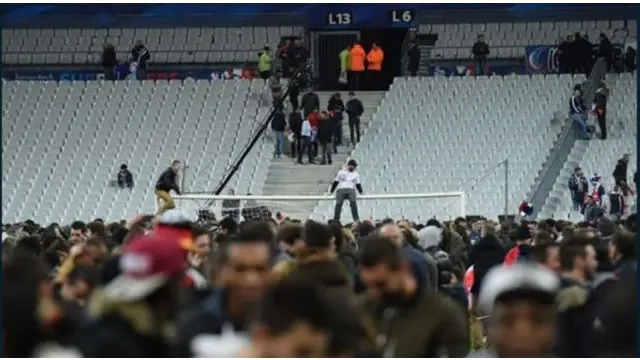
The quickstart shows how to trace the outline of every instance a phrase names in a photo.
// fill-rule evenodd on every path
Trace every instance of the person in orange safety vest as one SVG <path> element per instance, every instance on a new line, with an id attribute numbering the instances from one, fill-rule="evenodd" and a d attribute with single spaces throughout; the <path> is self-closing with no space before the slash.
<path id="1" fill-rule="evenodd" d="M 384 58 L 384 53 L 382 49 L 374 42 L 371 50 L 367 56 L 368 67 L 369 87 L 373 90 L 380 90 L 384 88 L 383 80 L 382 65 Z"/>
<path id="2" fill-rule="evenodd" d="M 355 42 L 349 52 L 349 70 L 348 74 L 349 88 L 353 91 L 360 90 L 360 86 L 362 79 L 362 75 L 365 70 L 365 62 L 366 54 L 359 42 Z"/>

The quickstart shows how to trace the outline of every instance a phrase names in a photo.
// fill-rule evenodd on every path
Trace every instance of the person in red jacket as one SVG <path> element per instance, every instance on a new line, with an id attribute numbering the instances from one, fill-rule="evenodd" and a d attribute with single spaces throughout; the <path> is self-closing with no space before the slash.
<path id="1" fill-rule="evenodd" d="M 532 237 L 529 227 L 526 224 L 522 224 L 516 231 L 516 246 L 508 251 L 504 259 L 504 265 L 509 266 L 517 263 L 521 261 L 525 261 L 530 258 L 531 253 Z"/>
<path id="2" fill-rule="evenodd" d="M 311 141 L 313 145 L 313 155 L 315 158 L 318 154 L 318 150 L 317 135 L 320 124 L 321 119 L 321 115 L 318 108 L 315 108 L 308 116 L 309 123 L 311 127 Z"/>

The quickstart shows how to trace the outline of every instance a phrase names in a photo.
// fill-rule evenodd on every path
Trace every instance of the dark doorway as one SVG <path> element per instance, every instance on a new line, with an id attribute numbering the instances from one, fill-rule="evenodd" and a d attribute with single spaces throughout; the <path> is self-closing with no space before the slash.
<path id="1" fill-rule="evenodd" d="M 338 89 L 338 79 L 340 75 L 340 70 L 339 53 L 348 46 L 353 44 L 357 39 L 357 32 L 320 32 L 316 34 L 316 44 L 318 53 L 317 60 L 319 61 L 318 66 L 318 90 L 334 90 Z"/>
<path id="2" fill-rule="evenodd" d="M 389 86 L 392 82 L 394 77 L 402 76 L 401 72 L 402 66 L 402 45 L 408 29 L 400 28 L 375 28 L 373 29 L 365 29 L 361 30 L 361 43 L 366 52 L 369 52 L 374 41 L 381 47 L 384 52 L 384 58 L 382 68 L 384 74 L 385 86 L 384 90 L 388 90 Z"/>

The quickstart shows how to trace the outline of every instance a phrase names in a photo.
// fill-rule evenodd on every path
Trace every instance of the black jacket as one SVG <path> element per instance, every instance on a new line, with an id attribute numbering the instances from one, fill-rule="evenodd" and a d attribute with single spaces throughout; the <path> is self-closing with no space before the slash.
<path id="1" fill-rule="evenodd" d="M 131 172 L 127 169 L 123 169 L 118 172 L 117 178 L 118 186 L 121 188 L 133 188 L 134 184 L 133 180 L 133 176 Z"/>
<path id="2" fill-rule="evenodd" d="M 362 116 L 364 110 L 362 102 L 359 99 L 355 98 L 348 101 L 347 100 L 346 107 L 346 111 L 350 119 L 358 118 Z"/>
<path id="3" fill-rule="evenodd" d="M 485 42 L 475 42 L 472 48 L 472 52 L 474 56 L 474 60 L 486 60 L 486 58 L 489 53 L 490 52 L 489 47 Z"/>
<path id="4" fill-rule="evenodd" d="M 341 98 L 338 98 L 334 96 L 332 96 L 329 100 L 327 106 L 327 110 L 329 111 L 333 111 L 334 113 L 333 119 L 338 120 L 342 120 L 343 116 L 342 112 L 346 109 L 344 103 Z"/>
<path id="5" fill-rule="evenodd" d="M 216 290 L 200 304 L 188 310 L 178 318 L 177 327 L 177 344 L 176 342 L 174 357 L 182 358 L 193 357 L 200 354 L 193 354 L 193 340 L 200 335 L 221 335 L 225 326 L 226 325 L 235 332 L 244 332 L 248 330 L 245 323 L 235 323 L 230 318 L 225 305 L 227 297 L 227 290 L 220 289 Z"/>
<path id="6" fill-rule="evenodd" d="M 478 294 L 483 281 L 489 270 L 495 266 L 502 264 L 506 255 L 507 251 L 500 242 L 494 235 L 487 235 L 479 240 L 471 249 L 470 258 L 470 264 L 473 265 L 474 281 L 471 291 L 474 294 Z"/>
<path id="7" fill-rule="evenodd" d="M 561 287 L 557 297 L 558 323 L 559 328 L 556 346 L 553 353 L 560 358 L 569 357 L 591 357 L 597 354 L 590 354 L 594 324 L 594 319 L 589 314 L 589 307 L 586 305 L 589 297 L 589 291 L 586 285 L 578 283 L 571 279 L 562 276 L 560 279 Z"/>
<path id="8" fill-rule="evenodd" d="M 418 69 L 421 57 L 421 53 L 419 47 L 417 46 L 413 46 L 408 52 L 409 61 L 408 64 L 408 68 L 411 69 Z"/>
<path id="9" fill-rule="evenodd" d="M 331 142 L 331 140 L 333 132 L 333 125 L 330 120 L 325 119 L 320 121 L 320 125 L 319 125 L 317 137 L 319 142 L 325 144 L 327 144 Z"/>
<path id="10" fill-rule="evenodd" d="M 109 47 L 105 47 L 103 52 L 102 59 L 102 66 L 106 68 L 112 68 L 116 66 L 117 64 L 117 59 L 115 50 L 113 46 L 107 46 Z"/>
<path id="11" fill-rule="evenodd" d="M 296 111 L 294 111 L 289 114 L 289 126 L 292 132 L 298 136 L 301 132 L 301 129 L 303 121 L 300 112 Z"/>
<path id="12" fill-rule="evenodd" d="M 177 194 L 181 194 L 177 180 L 177 175 L 175 171 L 171 168 L 169 168 L 162 173 L 156 184 L 155 190 L 170 192 L 168 191 L 174 190 Z"/>
<path id="13" fill-rule="evenodd" d="M 601 109 L 605 111 L 606 113 L 607 101 L 608 93 L 608 89 L 604 88 L 605 89 L 598 89 L 598 90 L 595 97 L 594 102 L 596 109 Z"/>
<path id="14" fill-rule="evenodd" d="M 314 109 L 319 109 L 320 107 L 320 103 L 319 96 L 314 92 L 307 92 L 302 96 L 301 103 L 301 107 L 303 110 L 305 119 Z"/>
<path id="15" fill-rule="evenodd" d="M 609 40 L 609 39 L 605 37 L 600 43 L 598 47 L 598 57 L 604 57 L 609 63 L 612 59 L 613 55 L 613 46 Z"/>
<path id="16" fill-rule="evenodd" d="M 98 358 L 102 357 L 111 358 L 161 358 L 170 356 L 170 347 L 163 337 L 159 336 L 145 335 L 138 332 L 125 320 L 119 316 L 114 314 L 107 315 L 97 320 L 87 328 L 80 332 L 76 345 L 84 357 L 91 358 Z"/>
<path id="17" fill-rule="evenodd" d="M 621 180 L 625 180 L 626 182 L 627 176 L 627 169 L 628 163 L 620 159 L 617 163 L 615 167 L 613 172 L 613 176 L 616 181 L 617 182 Z"/>
<path id="18" fill-rule="evenodd" d="M 280 132 L 284 132 L 286 127 L 286 118 L 284 113 L 280 110 L 276 110 L 273 117 L 271 124 L 271 127 L 273 131 Z"/>
<path id="19" fill-rule="evenodd" d="M 298 46 L 291 44 L 287 50 L 287 54 L 286 58 L 288 67 L 299 68 L 306 63 L 308 56 L 308 52 L 306 48 L 302 45 Z"/>
<path id="20" fill-rule="evenodd" d="M 134 61 L 138 61 L 139 69 L 144 70 L 146 70 L 147 66 L 147 63 L 150 58 L 150 54 L 147 48 L 143 45 L 136 45 L 138 46 L 134 46 L 131 52 L 132 58 Z"/>

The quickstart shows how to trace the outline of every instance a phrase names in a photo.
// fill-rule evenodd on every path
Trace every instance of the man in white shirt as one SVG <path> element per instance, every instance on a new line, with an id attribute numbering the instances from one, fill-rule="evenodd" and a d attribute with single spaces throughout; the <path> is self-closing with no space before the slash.
<path id="1" fill-rule="evenodd" d="M 356 170 L 357 162 L 352 159 L 347 162 L 347 168 L 339 171 L 331 187 L 330 193 L 336 192 L 336 203 L 334 213 L 334 220 L 338 220 L 339 222 L 343 203 L 345 199 L 349 201 L 353 221 L 359 221 L 358 209 L 356 199 L 356 188 L 361 195 L 363 192 L 359 175 Z"/>
<path id="2" fill-rule="evenodd" d="M 303 165 L 302 158 L 306 150 L 309 160 L 309 164 L 313 164 L 312 138 L 312 133 L 313 129 L 309 120 L 308 117 L 305 117 L 302 123 L 300 134 L 301 140 L 300 150 L 298 156 L 297 163 Z"/>

